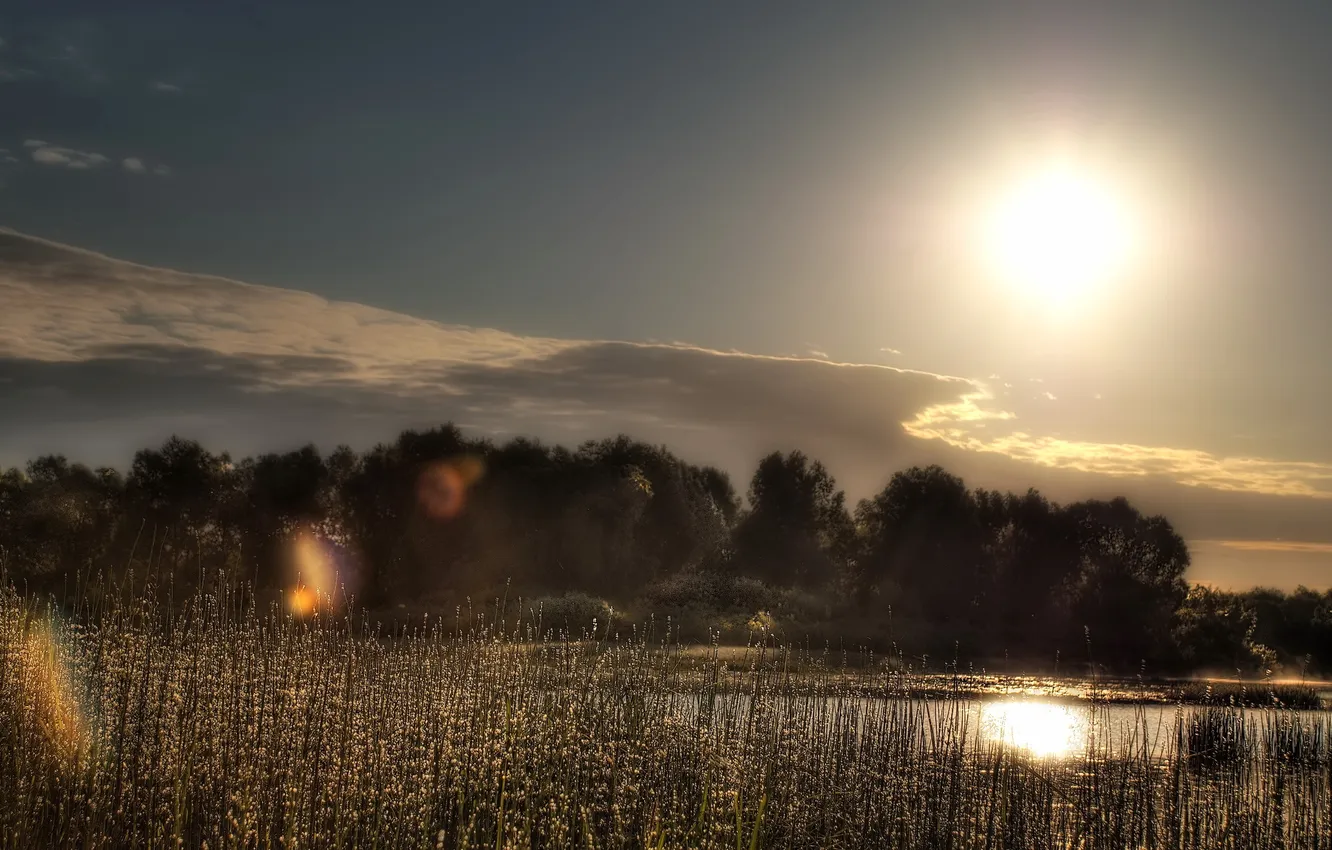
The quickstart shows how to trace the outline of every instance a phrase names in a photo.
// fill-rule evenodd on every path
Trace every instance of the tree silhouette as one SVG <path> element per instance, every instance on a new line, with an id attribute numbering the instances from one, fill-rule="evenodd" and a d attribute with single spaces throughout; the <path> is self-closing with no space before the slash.
<path id="1" fill-rule="evenodd" d="M 793 451 L 785 455 L 775 452 L 763 458 L 751 480 L 748 496 L 750 509 L 739 519 L 735 532 L 735 547 L 738 564 L 744 573 L 773 583 L 812 587 L 826 586 L 836 581 L 844 570 L 854 541 L 854 528 L 845 507 L 845 495 L 836 488 L 835 480 L 818 461 L 811 462 L 802 452 Z"/>
<path id="2" fill-rule="evenodd" d="M 936 466 L 910 468 L 895 474 L 883 490 L 871 499 L 860 502 L 855 517 L 863 539 L 864 553 L 860 570 L 863 587 L 925 620 L 952 623 L 960 637 L 971 638 L 980 609 L 985 603 L 993 578 L 985 553 L 986 540 L 979 507 L 961 479 Z"/>
<path id="3" fill-rule="evenodd" d="M 1090 632 L 1094 645 L 1111 658 L 1144 660 L 1157 657 L 1170 645 L 1171 620 L 1189 591 L 1182 576 L 1191 561 L 1186 544 L 1163 516 L 1144 517 L 1122 497 L 1109 502 L 1093 501 L 1077 503 L 1066 508 L 1077 524 L 1081 569 L 1072 597 L 1074 621 Z"/>
<path id="4" fill-rule="evenodd" d="M 126 476 L 48 455 L 0 473 L 0 573 L 19 587 L 71 601 L 102 577 L 134 594 L 150 579 L 182 598 L 218 580 L 268 593 L 292 580 L 287 565 L 299 533 L 346 554 L 337 575 L 360 604 L 379 609 L 407 605 L 437 609 L 507 593 L 519 596 L 586 594 L 644 614 L 663 604 L 695 639 L 706 639 L 719 620 L 781 622 L 789 636 L 845 637 L 847 628 L 873 644 L 907 639 L 921 653 L 963 653 L 972 658 L 1081 658 L 1090 634 L 1093 661 L 1114 666 L 1269 666 L 1275 662 L 1332 672 L 1332 592 L 1255 590 L 1237 594 L 1186 586 L 1189 549 L 1164 517 L 1143 515 L 1124 499 L 1055 504 L 1033 489 L 1021 494 L 974 490 L 938 465 L 901 470 L 850 516 L 842 492 L 824 466 L 798 451 L 770 453 L 758 462 L 743 505 L 724 471 L 688 463 L 664 448 L 621 435 L 568 449 L 521 438 L 501 444 L 471 439 L 450 424 L 411 432 L 361 453 L 341 446 L 325 458 L 314 445 L 239 461 L 177 436 L 136 454 Z"/>

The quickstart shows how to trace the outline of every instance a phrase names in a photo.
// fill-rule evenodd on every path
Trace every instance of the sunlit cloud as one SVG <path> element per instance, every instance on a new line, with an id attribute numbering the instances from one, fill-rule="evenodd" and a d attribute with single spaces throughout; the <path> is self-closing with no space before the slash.
<path id="1" fill-rule="evenodd" d="M 1253 457 L 1226 457 L 1195 449 L 1074 440 L 1014 430 L 1003 433 L 987 426 L 997 422 L 1017 424 L 1017 415 L 991 407 L 992 395 L 987 391 L 968 394 L 959 401 L 927 408 L 905 426 L 909 434 L 924 439 L 936 439 L 965 451 L 1000 454 L 1014 460 L 1043 466 L 1118 477 L 1158 476 L 1183 485 L 1227 491 L 1332 499 L 1332 465 L 1313 462 L 1295 462 Z"/>

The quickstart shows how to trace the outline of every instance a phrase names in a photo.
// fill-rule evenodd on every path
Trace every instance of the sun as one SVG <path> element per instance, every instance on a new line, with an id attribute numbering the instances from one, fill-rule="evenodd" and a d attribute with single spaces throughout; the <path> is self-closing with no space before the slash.
<path id="1" fill-rule="evenodd" d="M 1106 181 L 1073 166 L 1061 164 L 1044 168 L 1016 181 L 992 208 L 987 225 L 988 250 L 999 274 L 1021 292 L 1053 306 L 1065 306 L 1123 274 L 1132 250 L 1133 230 L 1125 205 Z"/>

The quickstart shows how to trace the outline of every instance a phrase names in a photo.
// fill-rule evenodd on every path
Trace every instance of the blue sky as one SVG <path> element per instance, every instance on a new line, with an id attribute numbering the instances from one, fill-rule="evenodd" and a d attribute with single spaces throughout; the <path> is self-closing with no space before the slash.
<path id="1" fill-rule="evenodd" d="M 654 363 L 654 379 L 679 380 L 695 349 L 901 369 L 961 381 L 979 397 L 932 419 L 921 412 L 958 398 L 869 386 L 848 378 L 844 392 L 892 394 L 883 404 L 827 399 L 839 476 L 871 490 L 881 465 L 943 452 L 993 485 L 1043 484 L 1076 492 L 1133 490 L 1170 515 L 1227 515 L 1210 498 L 1266 499 L 1246 537 L 1327 545 L 1311 576 L 1332 570 L 1328 470 L 1332 462 L 1331 242 L 1322 233 L 1332 213 L 1332 57 L 1321 47 L 1332 13 L 1321 3 L 1122 4 L 786 4 L 52 3 L 0 10 L 0 227 L 139 264 L 311 293 L 454 328 L 496 328 L 516 351 L 571 358 L 533 341 L 659 343 L 663 349 L 602 347 L 569 368 L 615 380 L 566 403 L 585 430 L 659 428 L 663 413 L 630 393 L 608 394 Z M 1071 147 L 1139 196 L 1160 250 L 1097 299 L 1056 318 L 986 278 L 957 227 L 1009 166 L 1035 160 L 1053 143 Z M 34 450 L 96 448 L 110 459 L 166 428 L 192 424 L 240 452 L 261 446 L 272 416 L 331 440 L 375 440 L 440 412 L 485 427 L 570 436 L 547 390 L 526 419 L 489 390 L 456 409 L 433 402 L 339 431 L 297 399 L 225 428 L 177 398 L 92 424 L 62 408 L 0 425 L 11 463 Z M 8 356 L 56 382 L 50 363 L 97 360 L 68 337 L 81 320 L 107 346 L 164 342 L 110 327 L 155 306 L 106 295 L 66 324 L 40 322 L 58 296 L 14 289 Z M 659 434 L 739 467 L 775 444 L 816 438 L 819 423 L 784 406 L 791 429 L 751 428 L 745 416 L 770 417 L 782 382 L 809 389 L 828 382 L 779 376 L 747 413 L 716 403 Z M 278 346 L 272 327 L 245 346 L 163 314 L 138 323 L 210 357 L 326 356 L 340 345 L 370 375 L 368 337 L 296 335 L 305 347 Z M 204 285 L 183 277 L 157 297 L 195 309 Z M 446 347 L 454 364 L 476 354 L 452 335 L 419 342 Z M 433 358 L 413 348 L 382 382 Z M 110 280 L 138 279 L 123 266 L 93 264 Z M 882 451 L 875 428 L 908 434 Z M 5 279 L 31 286 L 32 262 Z M 1222 535 L 1195 521 L 1195 541 Z M 154 375 L 142 356 L 128 375 Z M 219 284 L 209 304 L 237 293 Z"/>

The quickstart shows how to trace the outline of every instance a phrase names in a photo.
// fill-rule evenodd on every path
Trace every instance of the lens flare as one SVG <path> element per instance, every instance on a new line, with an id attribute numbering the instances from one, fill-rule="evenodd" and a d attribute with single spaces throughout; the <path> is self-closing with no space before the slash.
<path id="1" fill-rule="evenodd" d="M 1074 707 L 1062 704 L 1021 701 L 984 702 L 980 709 L 980 728 L 982 739 L 1017 747 L 1041 757 L 1054 757 L 1070 755 L 1081 747 L 1087 734 L 1087 718 Z"/>
<path id="2" fill-rule="evenodd" d="M 348 552 L 310 526 L 301 526 L 294 531 L 289 539 L 288 556 L 289 587 L 286 599 L 288 610 L 298 617 L 308 616 L 320 610 L 337 610 L 357 588 L 355 562 Z"/>
<path id="3" fill-rule="evenodd" d="M 89 742 L 90 730 L 86 715 L 81 705 L 76 681 L 64 642 L 60 640 L 57 630 L 50 621 L 41 620 L 31 623 L 25 630 L 20 641 L 17 663 L 20 686 L 19 691 L 25 698 L 21 713 L 63 763 L 72 764 L 85 752 Z"/>
<path id="4" fill-rule="evenodd" d="M 465 507 L 467 492 L 482 476 L 485 467 L 480 459 L 471 456 L 433 462 L 423 469 L 417 480 L 417 498 L 421 511 L 428 517 L 438 520 L 447 520 L 457 517 Z"/>
<path id="5" fill-rule="evenodd" d="M 317 598 L 315 593 L 307 587 L 298 585 L 289 592 L 287 599 L 290 612 L 298 617 L 305 617 L 313 614 L 317 607 Z"/>

